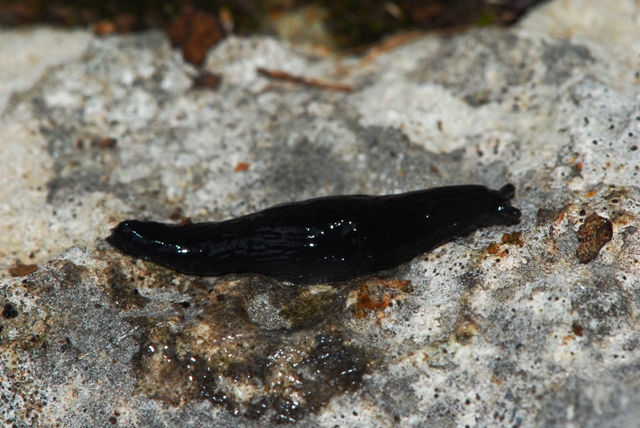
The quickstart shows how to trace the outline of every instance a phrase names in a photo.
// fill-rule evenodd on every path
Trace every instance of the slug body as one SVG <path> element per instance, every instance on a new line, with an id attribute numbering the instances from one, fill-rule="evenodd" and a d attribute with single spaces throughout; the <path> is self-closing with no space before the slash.
<path id="1" fill-rule="evenodd" d="M 332 196 L 279 205 L 245 216 L 224 221 L 180 226 L 134 220 L 122 221 L 107 239 L 110 244 L 128 254 L 154 262 L 184 273 L 206 276 L 245 272 L 265 274 L 280 280 L 301 284 L 340 281 L 394 267 L 457 237 L 468 235 L 481 227 L 517 224 L 521 212 L 509 203 L 515 192 L 514 186 L 508 183 L 498 191 L 475 185 L 436 188 L 395 195 L 377 196 L 362 195 Z"/>

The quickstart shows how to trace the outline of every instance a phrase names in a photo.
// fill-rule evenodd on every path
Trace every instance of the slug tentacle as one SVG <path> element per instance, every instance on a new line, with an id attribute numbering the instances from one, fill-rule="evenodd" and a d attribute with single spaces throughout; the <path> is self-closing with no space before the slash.
<path id="1" fill-rule="evenodd" d="M 522 213 L 508 202 L 515 195 L 515 187 L 508 183 L 498 191 L 475 185 L 436 188 L 395 195 L 377 196 L 362 195 L 334 196 L 278 205 L 256 213 L 226 221 L 178 226 L 134 220 L 122 221 L 107 239 L 110 244 L 128 254 L 149 260 L 187 274 L 204 275 L 221 275 L 230 273 L 251 272 L 265 274 L 281 280 L 301 284 L 343 280 L 394 267 L 457 237 L 464 236 L 482 227 L 517 224 Z"/>
<path id="2" fill-rule="evenodd" d="M 503 195 L 503 197 L 507 200 L 509 200 L 515 197 L 515 193 L 516 189 L 514 185 L 510 183 L 507 184 L 500 188 L 499 193 Z"/>

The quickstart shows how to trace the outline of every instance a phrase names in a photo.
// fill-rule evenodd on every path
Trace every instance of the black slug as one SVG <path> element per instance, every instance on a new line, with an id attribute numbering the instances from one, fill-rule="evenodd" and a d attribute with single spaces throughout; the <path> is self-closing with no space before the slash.
<path id="1" fill-rule="evenodd" d="M 457 237 L 468 235 L 480 227 L 517 224 L 522 213 L 508 202 L 515 195 L 515 186 L 508 184 L 497 191 L 476 185 L 455 186 L 429 189 L 394 195 L 377 196 L 363 195 L 333 196 L 277 205 L 259 212 L 230 220 L 181 226 L 131 220 L 121 222 L 107 239 L 110 244 L 128 254 L 154 262 L 184 273 L 206 276 L 245 272 L 261 273 L 285 281 L 300 284 L 340 281 L 394 267 Z"/>

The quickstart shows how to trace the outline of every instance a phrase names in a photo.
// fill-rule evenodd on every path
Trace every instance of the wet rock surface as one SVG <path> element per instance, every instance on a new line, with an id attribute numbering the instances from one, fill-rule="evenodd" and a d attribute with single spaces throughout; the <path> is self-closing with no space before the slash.
<path id="1" fill-rule="evenodd" d="M 25 75 L 16 91 L 10 87 L 18 73 L 7 73 L 0 85 L 0 94 L 11 93 L 0 119 L 1 204 L 0 293 L 0 419 L 8 426 L 260 426 L 290 422 L 302 426 L 543 426 L 565 424 L 604 426 L 633 425 L 638 417 L 640 338 L 635 328 L 640 296 L 639 102 L 636 50 L 638 5 L 624 1 L 612 8 L 575 1 L 548 3 L 513 29 L 480 29 L 457 35 L 420 37 L 391 50 L 340 59 L 316 56 L 271 38 L 228 38 L 209 52 L 201 71 L 187 64 L 160 33 L 95 38 L 83 33 L 58 36 L 75 38 L 58 63 L 34 47 L 34 58 L 47 66 L 44 74 Z M 515 205 L 524 213 L 519 226 L 486 228 L 375 277 L 301 287 L 250 274 L 210 278 L 187 276 L 116 252 L 103 240 L 121 219 L 136 218 L 170 222 L 222 220 L 284 202 L 331 194 L 400 192 L 441 185 L 475 183 L 498 188 L 509 181 L 517 186 Z M 258 67 L 353 87 L 347 92 L 265 77 Z M 193 83 L 204 71 L 221 79 L 205 88 Z M 24 46 L 24 34 L 1 32 L 4 42 Z M 602 28 L 584 23 L 585 11 L 611 24 Z M 35 41 L 52 30 L 33 29 Z"/>

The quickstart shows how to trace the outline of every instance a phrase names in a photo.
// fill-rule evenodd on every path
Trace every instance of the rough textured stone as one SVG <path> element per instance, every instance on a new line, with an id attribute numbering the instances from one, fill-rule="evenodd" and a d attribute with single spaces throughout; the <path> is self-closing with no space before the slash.
<path id="1" fill-rule="evenodd" d="M 479 29 L 456 35 L 419 37 L 392 50 L 343 59 L 319 57 L 270 38 L 228 38 L 209 53 L 203 70 L 222 77 L 216 89 L 191 88 L 200 71 L 185 63 L 161 33 L 96 38 L 44 29 L 0 33 L 3 53 L 18 51 L 29 38 L 34 52 L 45 52 L 51 37 L 72 41 L 63 58 L 34 57 L 34 73 L 18 86 L 12 83 L 25 63 L 0 72 L 0 91 L 7 100 L 0 122 L 0 237 L 0 352 L 0 418 L 8 426 L 252 426 L 295 421 L 302 426 L 632 426 L 638 419 L 640 336 L 635 328 L 640 301 L 639 186 L 640 105 L 638 48 L 640 10 L 632 0 L 605 5 L 578 0 L 550 2 L 512 29 Z M 251 274 L 212 278 L 190 277 L 117 253 L 102 240 L 120 220 L 132 217 L 170 222 L 189 215 L 194 221 L 221 220 L 287 201 L 339 193 L 391 193 L 448 184 L 477 183 L 497 188 L 510 181 L 518 188 L 515 205 L 523 210 L 523 221 L 513 228 L 489 228 L 448 244 L 378 277 L 300 288 Z M 576 259 L 579 227 L 593 214 L 610 222 L 614 234 L 587 264 Z M 354 86 L 351 94 L 266 78 L 255 70 L 259 67 Z M 13 279 L 8 273 L 16 261 L 41 266 L 35 273 Z"/>

